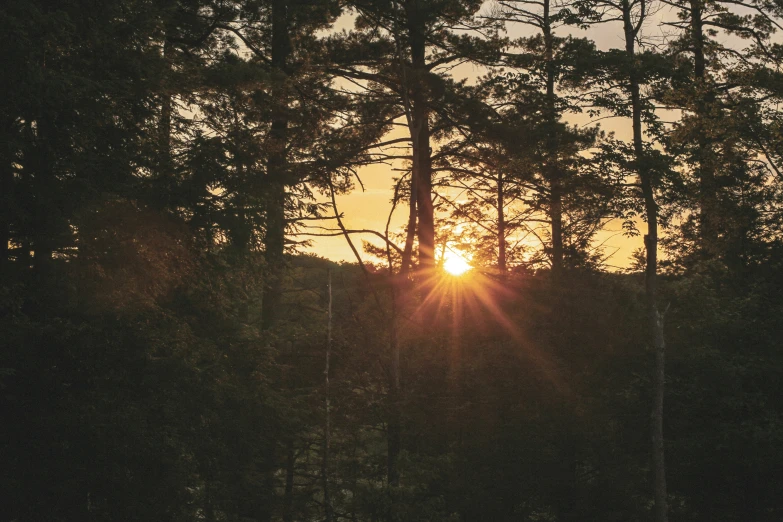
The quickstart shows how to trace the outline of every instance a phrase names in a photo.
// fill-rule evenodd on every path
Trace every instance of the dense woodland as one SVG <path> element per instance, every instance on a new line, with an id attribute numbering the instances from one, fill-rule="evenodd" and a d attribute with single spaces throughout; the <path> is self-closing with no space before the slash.
<path id="1" fill-rule="evenodd" d="M 38 0 L 3 0 L 0 17 L 0 521 L 565 522 L 612 521 L 779 522 L 783 515 L 783 92 L 780 0 Z M 338 204 L 342 195 L 360 189 L 368 171 L 386 173 L 393 212 L 384 230 L 352 230 Z M 303 252 L 324 237 L 344 237 L 356 258 L 340 264 Z M 620 226 L 637 251 L 628 264 L 602 246 L 607 229 Z M 459 277 L 442 270 L 448 253 L 469 260 L 474 269 Z M 614 46 L 596 44 L 598 35 L 612 34 Z"/>

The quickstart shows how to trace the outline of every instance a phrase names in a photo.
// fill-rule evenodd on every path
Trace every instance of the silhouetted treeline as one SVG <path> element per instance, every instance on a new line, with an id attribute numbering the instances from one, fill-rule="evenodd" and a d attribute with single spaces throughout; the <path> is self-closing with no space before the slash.
<path id="1" fill-rule="evenodd" d="M 783 221 L 780 5 L 762 0 L 568 0 L 562 1 L 334 0 L 5 0 L 0 12 L 0 521 L 450 521 L 630 521 L 777 522 L 783 518 L 783 258 Z M 362 187 L 362 176 L 388 169 L 391 211 L 406 215 L 401 231 L 368 209 L 386 229 L 352 229 L 338 196 Z M 343 237 L 357 259 L 339 264 L 302 252 L 320 237 Z M 638 248 L 627 268 L 603 242 L 619 226 Z M 467 258 L 474 268 L 459 278 L 441 269 L 449 255 Z"/>

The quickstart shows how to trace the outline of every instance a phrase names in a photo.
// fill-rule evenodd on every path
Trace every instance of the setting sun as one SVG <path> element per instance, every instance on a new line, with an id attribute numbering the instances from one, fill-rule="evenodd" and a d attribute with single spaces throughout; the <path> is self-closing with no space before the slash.
<path id="1" fill-rule="evenodd" d="M 454 276 L 459 276 L 470 270 L 472 268 L 466 259 L 457 253 L 451 251 L 447 251 L 444 256 L 444 260 L 443 267 L 445 271 Z"/>

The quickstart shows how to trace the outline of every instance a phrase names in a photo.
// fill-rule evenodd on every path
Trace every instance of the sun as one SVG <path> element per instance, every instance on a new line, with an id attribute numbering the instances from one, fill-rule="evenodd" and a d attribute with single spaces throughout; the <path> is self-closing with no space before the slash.
<path id="1" fill-rule="evenodd" d="M 466 259 L 459 254 L 449 250 L 445 252 L 444 256 L 443 269 L 450 274 L 454 276 L 461 276 L 472 268 Z"/>

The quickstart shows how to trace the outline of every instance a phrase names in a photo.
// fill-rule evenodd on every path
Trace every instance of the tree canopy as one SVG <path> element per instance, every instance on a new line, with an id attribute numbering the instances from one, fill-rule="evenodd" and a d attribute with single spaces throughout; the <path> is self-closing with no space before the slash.
<path id="1" fill-rule="evenodd" d="M 0 5 L 0 405 L 0 522 L 67 521 L 345 522 L 616 521 L 778 522 L 783 516 L 783 330 L 783 164 L 781 6 L 765 0 L 311 0 L 7 0 Z M 347 195 L 364 190 L 367 174 L 384 177 L 388 208 L 343 208 Z M 314 254 L 327 236 L 347 242 L 351 259 L 328 259 Z M 614 235 L 636 252 L 626 261 L 606 245 Z"/>

